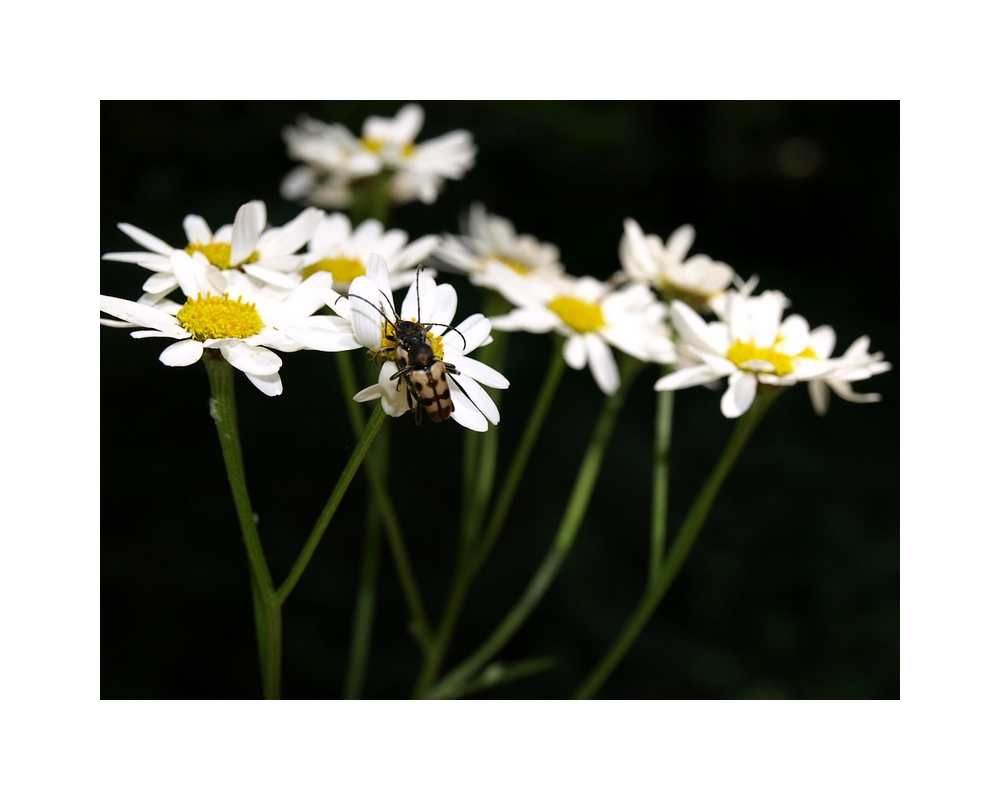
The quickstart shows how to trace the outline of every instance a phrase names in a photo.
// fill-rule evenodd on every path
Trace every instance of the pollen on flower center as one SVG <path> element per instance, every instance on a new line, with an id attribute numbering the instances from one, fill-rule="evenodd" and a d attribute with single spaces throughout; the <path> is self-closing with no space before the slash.
<path id="1" fill-rule="evenodd" d="M 523 263 L 511 258 L 495 254 L 491 254 L 488 258 L 498 261 L 506 265 L 519 274 L 525 275 L 534 273 L 533 268 Z"/>
<path id="2" fill-rule="evenodd" d="M 198 341 L 204 341 L 210 339 L 247 338 L 260 332 L 264 328 L 264 324 L 254 304 L 243 302 L 242 296 L 237 300 L 231 300 L 227 294 L 223 297 L 209 295 L 203 297 L 200 292 L 197 298 L 188 298 L 186 303 L 178 312 L 176 316 L 178 323 Z"/>
<path id="3" fill-rule="evenodd" d="M 206 244 L 191 242 L 184 248 L 187 253 L 201 252 L 211 264 L 222 270 L 228 269 L 240 266 L 231 264 L 231 244 L 227 242 L 213 242 Z M 255 251 L 240 264 L 253 263 L 259 259 L 259 254 Z"/>
<path id="4" fill-rule="evenodd" d="M 393 355 L 384 355 L 378 360 L 382 361 L 394 359 L 394 352 L 398 342 L 389 340 L 388 335 L 393 333 L 393 326 L 388 323 L 383 324 L 381 350 Z M 442 337 L 427 330 L 425 334 L 428 343 L 431 347 L 434 355 L 438 360 L 443 360 L 444 356 L 444 350 Z M 416 322 L 415 317 L 412 321 Z"/>
<path id="5" fill-rule="evenodd" d="M 548 304 L 548 308 L 555 313 L 573 330 L 578 333 L 585 333 L 592 332 L 602 329 L 605 325 L 603 313 L 599 305 L 566 296 L 558 296 Z"/>
<path id="6" fill-rule="evenodd" d="M 348 284 L 355 278 L 365 274 L 365 267 L 359 259 L 339 256 L 337 257 L 323 259 L 318 262 L 303 269 L 302 274 L 303 278 L 307 278 L 313 274 L 322 271 L 326 271 L 332 274 L 335 283 Z"/>
<path id="7" fill-rule="evenodd" d="M 792 373 L 794 369 L 793 358 L 817 358 L 815 352 L 808 347 L 800 353 L 793 355 L 777 352 L 775 346 L 781 342 L 780 338 L 773 347 L 762 348 L 751 342 L 736 341 L 730 347 L 726 355 L 734 363 L 742 368 L 752 372 L 760 372 L 765 370 L 743 367 L 742 365 L 750 361 L 764 361 L 770 363 L 774 368 L 773 373 L 780 376 Z"/>
<path id="8" fill-rule="evenodd" d="M 431 346 L 435 357 L 439 360 L 443 360 L 444 356 L 444 351 L 442 337 L 433 333 L 428 330 L 426 337 L 428 342 Z"/>

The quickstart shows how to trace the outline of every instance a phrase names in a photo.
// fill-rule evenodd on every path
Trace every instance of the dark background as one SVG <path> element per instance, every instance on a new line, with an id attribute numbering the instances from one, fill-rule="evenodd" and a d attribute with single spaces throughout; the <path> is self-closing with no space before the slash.
<path id="1" fill-rule="evenodd" d="M 832 397 L 829 415 L 817 418 L 804 387 L 794 387 L 774 405 L 728 479 L 684 570 L 638 641 L 599 694 L 604 698 L 899 698 L 899 104 L 895 102 L 425 102 L 426 122 L 418 142 L 460 127 L 472 131 L 479 150 L 475 167 L 460 181 L 448 181 L 436 205 L 413 203 L 395 210 L 391 223 L 411 236 L 457 230 L 459 216 L 477 199 L 524 231 L 560 247 L 568 272 L 606 278 L 619 268 L 617 249 L 625 216 L 663 237 L 685 222 L 698 231 L 694 249 L 728 263 L 744 278 L 759 274 L 762 289 L 781 289 L 813 327 L 830 323 L 838 334 L 837 353 L 865 333 L 895 368 L 855 387 L 884 396 L 880 404 L 856 405 Z M 261 693 L 246 561 L 208 403 L 204 368 L 170 369 L 157 362 L 164 340 L 131 340 L 126 331 L 102 328 L 102 697 L 107 698 L 254 698 Z M 394 115 L 401 102 L 119 102 L 102 104 L 101 253 L 137 249 L 114 225 L 126 221 L 180 246 L 184 214 L 199 213 L 217 229 L 247 200 L 263 199 L 272 224 L 288 222 L 299 209 L 278 196 L 279 182 L 291 167 L 279 132 L 301 114 L 344 123 L 357 134 L 367 115 Z M 576 546 L 538 609 L 500 655 L 505 660 L 552 655 L 555 668 L 480 697 L 563 698 L 569 696 L 610 644 L 639 598 L 646 576 L 655 367 L 648 368 L 631 390 Z M 275 579 L 282 580 L 354 446 L 330 355 L 306 351 L 283 356 L 284 395 L 267 399 L 237 373 L 241 430 L 251 494 Z M 550 542 L 603 399 L 589 372 L 567 371 L 503 536 L 473 589 L 451 651 L 450 667 L 477 647 L 521 593 Z M 364 479 L 359 476 L 285 611 L 284 695 L 292 699 L 341 696 L 363 537 Z M 406 538 L 426 604 L 435 619 L 450 581 L 457 527 L 462 429 L 454 424 L 414 426 L 408 417 L 390 421 L 400 512 L 417 505 L 455 510 L 455 528 L 414 513 Z M 719 393 L 697 387 L 676 393 L 670 520 L 676 528 L 734 426 L 718 411 Z M 406 631 L 406 612 L 386 549 L 366 697 L 408 697 L 421 661 Z M 549 356 L 547 337 L 513 334 L 502 406 L 500 471 L 513 451 Z M 134 265 L 100 262 L 101 292 L 135 300 L 148 272 Z M 474 289 L 456 275 L 461 319 L 479 309 Z"/>

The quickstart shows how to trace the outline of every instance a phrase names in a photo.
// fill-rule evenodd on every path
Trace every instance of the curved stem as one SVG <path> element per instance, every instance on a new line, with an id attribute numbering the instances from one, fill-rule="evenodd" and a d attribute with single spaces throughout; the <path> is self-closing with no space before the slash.
<path id="1" fill-rule="evenodd" d="M 522 596 L 490 637 L 474 654 L 444 677 L 430 695 L 433 699 L 459 696 L 467 684 L 494 656 L 521 626 L 544 595 L 569 552 L 588 506 L 608 442 L 631 382 L 645 364 L 629 357 L 623 366 L 621 384 L 616 394 L 608 398 L 597 421 L 591 441 L 585 453 L 561 524 L 549 550 Z"/>
<path id="2" fill-rule="evenodd" d="M 674 391 L 658 391 L 655 424 L 654 455 L 653 461 L 649 575 L 648 582 L 649 586 L 653 585 L 663 560 L 667 531 L 669 484 L 669 452 L 671 439 L 674 396 Z M 671 369 L 665 366 L 662 374 L 667 374 Z"/>
<path id="3" fill-rule="evenodd" d="M 722 484 L 754 430 L 779 392 L 762 390 L 749 410 L 739 419 L 719 460 L 704 484 L 670 549 L 653 585 L 645 593 L 618 638 L 598 665 L 580 686 L 573 699 L 590 699 L 598 691 L 638 636 L 670 587 L 692 548 Z"/>
<path id="4" fill-rule="evenodd" d="M 283 603 L 297 584 L 324 534 L 344 494 L 377 434 L 385 418 L 385 413 L 380 403 L 377 403 L 361 436 L 350 458 L 296 561 L 285 580 L 276 593 L 276 599 L 279 604 Z"/>
<path id="5" fill-rule="evenodd" d="M 204 359 L 210 383 L 210 413 L 216 424 L 219 440 L 251 570 L 255 622 L 262 672 L 264 695 L 266 699 L 278 699 L 280 695 L 280 683 L 282 635 L 281 603 L 276 596 L 272 580 L 257 530 L 247 487 L 238 429 L 235 397 L 234 370 L 217 351 L 206 351 Z"/>

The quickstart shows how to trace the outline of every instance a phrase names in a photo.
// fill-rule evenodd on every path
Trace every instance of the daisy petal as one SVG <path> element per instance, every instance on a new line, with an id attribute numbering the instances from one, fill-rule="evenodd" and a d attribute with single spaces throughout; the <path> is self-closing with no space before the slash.
<path id="1" fill-rule="evenodd" d="M 212 231 L 203 217 L 191 214 L 186 216 L 183 221 L 183 227 L 188 243 L 192 243 L 209 244 L 213 239 Z"/>
<path id="2" fill-rule="evenodd" d="M 161 255 L 168 256 L 174 249 L 164 241 L 134 226 L 127 223 L 119 223 L 118 228 L 136 242 L 150 251 Z"/>
<path id="3" fill-rule="evenodd" d="M 187 366 L 196 362 L 202 357 L 204 350 L 202 343 L 189 339 L 174 343 L 167 347 L 160 355 L 159 360 L 167 366 L 176 367 Z"/>
<path id="4" fill-rule="evenodd" d="M 585 334 L 584 339 L 587 351 L 587 358 L 592 373 L 599 387 L 606 395 L 611 396 L 616 392 L 620 384 L 620 378 L 618 368 L 613 354 L 609 346 L 596 334 Z"/>
<path id="5" fill-rule="evenodd" d="M 277 396 L 281 394 L 283 390 L 283 386 L 280 376 L 276 373 L 272 375 L 261 376 L 245 373 L 252 384 L 267 396 Z"/>
<path id="6" fill-rule="evenodd" d="M 250 201 L 239 208 L 234 222 L 232 236 L 230 263 L 234 265 L 243 263 L 252 255 L 257 245 L 261 233 L 266 223 L 266 217 L 262 217 L 260 206 Z"/>
<path id="7" fill-rule="evenodd" d="M 739 371 L 729 376 L 729 387 L 722 397 L 721 406 L 722 412 L 726 418 L 735 418 L 740 416 L 748 410 L 752 404 L 756 395 L 757 381 L 755 376 L 751 373 Z"/>
<path id="8" fill-rule="evenodd" d="M 510 387 L 509 380 L 495 369 L 479 361 L 463 356 L 451 357 L 451 361 L 463 376 L 467 376 L 480 383 L 493 388 L 505 389 Z"/>
<path id="9" fill-rule="evenodd" d="M 451 418 L 464 427 L 473 430 L 482 432 L 488 429 L 488 421 L 465 394 L 458 390 L 451 393 L 454 408 Z"/>
<path id="10" fill-rule="evenodd" d="M 465 394 L 486 418 L 495 425 L 499 423 L 499 411 L 494 401 L 478 383 L 470 378 L 462 380 L 467 376 L 457 377 L 449 374 L 448 381 L 456 386 L 451 393 L 453 400 L 456 394 Z"/>
<path id="11" fill-rule="evenodd" d="M 576 335 L 567 338 L 563 347 L 563 356 L 569 366 L 574 369 L 579 370 L 586 366 L 587 354 L 586 346 L 582 336 Z"/>
<path id="12" fill-rule="evenodd" d="M 250 375 L 262 376 L 275 375 L 279 370 L 282 362 L 281 358 L 271 351 L 264 348 L 248 345 L 240 340 L 234 339 L 227 339 L 218 344 L 218 348 L 226 360 L 234 367 Z"/>

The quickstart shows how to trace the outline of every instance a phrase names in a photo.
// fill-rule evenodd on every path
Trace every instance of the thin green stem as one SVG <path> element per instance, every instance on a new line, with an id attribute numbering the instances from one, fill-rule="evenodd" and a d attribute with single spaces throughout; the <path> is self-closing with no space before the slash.
<path id="1" fill-rule="evenodd" d="M 381 530 L 373 524 L 371 514 L 376 501 L 370 496 L 359 584 L 356 596 L 355 608 L 344 693 L 345 699 L 357 699 L 361 697 L 368 660 L 375 615 L 381 546 Z M 351 351 L 339 351 L 334 354 L 343 391 L 346 411 L 356 438 L 363 433 L 364 423 L 361 405 L 352 399 L 358 390 Z M 379 448 L 384 441 L 384 433 L 373 445 L 374 450 Z"/>
<path id="2" fill-rule="evenodd" d="M 502 529 L 541 428 L 545 420 L 566 367 L 561 345 L 553 338 L 553 350 L 543 383 L 515 455 L 512 460 L 470 569 L 473 574 L 482 566 L 496 542 Z M 624 385 L 618 392 L 624 392 Z"/>
<path id="3" fill-rule="evenodd" d="M 344 695 L 346 699 L 359 699 L 362 694 L 367 666 L 375 614 L 381 543 L 381 530 L 377 527 L 369 527 L 366 533 L 361 575 L 356 599 L 354 620 Z"/>
<path id="4" fill-rule="evenodd" d="M 464 468 L 462 521 L 458 572 L 481 540 L 483 519 L 486 513 L 493 489 L 499 446 L 499 430 L 497 426 L 489 426 L 487 430 L 482 432 L 466 430 L 463 457 Z M 493 330 L 493 342 L 488 346 L 477 351 L 477 357 L 481 362 L 502 372 L 510 334 L 506 331 Z M 486 317 L 493 317 L 510 310 L 510 302 L 491 289 L 483 294 L 483 312 Z M 500 409 L 502 396 L 499 389 L 487 388 L 488 394 Z"/>
<path id="5" fill-rule="evenodd" d="M 565 369 L 565 362 L 559 344 L 553 339 L 553 351 L 549 366 L 537 399 L 513 460 L 508 470 L 484 534 L 471 558 L 462 559 L 453 582 L 437 634 L 432 658 L 426 662 L 415 691 L 416 696 L 423 696 L 437 678 L 466 597 L 474 577 L 485 561 L 500 533 L 536 440 Z"/>
<path id="6" fill-rule="evenodd" d="M 544 595 L 569 552 L 586 512 L 609 440 L 629 386 L 644 364 L 629 357 L 623 366 L 620 386 L 616 394 L 608 398 L 598 418 L 591 441 L 585 453 L 562 521 L 549 550 L 522 596 L 485 643 L 467 659 L 440 680 L 430 694 L 431 698 L 450 698 L 462 693 L 463 687 L 477 675 L 521 626 Z"/>
<path id="7" fill-rule="evenodd" d="M 281 604 L 276 595 L 256 526 L 247 487 L 238 428 L 235 394 L 234 369 L 217 351 L 209 350 L 204 357 L 210 384 L 210 413 L 216 424 L 219 440 L 251 570 L 255 624 L 262 671 L 264 695 L 266 699 L 279 699 L 280 687 L 282 633 Z"/>
<path id="8" fill-rule="evenodd" d="M 481 529 L 493 489 L 499 448 L 499 427 L 490 425 L 487 430 L 480 434 L 470 431 L 466 435 L 479 437 L 480 443 L 478 463 L 472 488 L 471 501 L 472 511 L 469 522 L 471 527 L 471 539 L 478 543 L 482 533 Z M 490 346 L 481 350 L 480 360 L 485 364 L 501 371 L 505 360 L 509 337 L 507 331 L 493 331 L 494 341 Z M 499 409 L 501 405 L 501 391 L 490 387 L 487 391 Z M 486 305 L 486 316 L 497 314 L 496 303 Z"/>
<path id="9" fill-rule="evenodd" d="M 386 446 L 386 452 L 379 453 L 381 466 L 370 458 L 364 460 L 364 465 L 371 492 L 371 508 L 376 509 L 380 515 L 388 536 L 397 574 L 401 584 L 411 617 L 412 629 L 425 653 L 431 645 L 431 629 L 409 559 L 399 521 L 394 509 L 392 497 L 387 489 L 384 477 L 388 454 Z M 349 353 L 337 353 L 341 381 L 351 417 L 360 417 L 359 404 L 352 400 L 357 391 L 357 383 Z M 362 657 L 351 653 L 352 662 Z M 361 592 L 370 590 L 359 588 L 359 598 Z M 369 637 L 359 641 L 368 641 Z M 366 574 L 363 568 L 362 575 Z"/>
<path id="10" fill-rule="evenodd" d="M 773 390 L 759 392 L 754 404 L 738 421 L 725 448 L 712 472 L 707 479 L 672 544 L 653 586 L 648 588 L 617 639 L 601 661 L 579 687 L 574 699 L 590 699 L 595 695 L 640 633 L 672 584 L 697 539 L 705 520 L 726 477 L 766 411 L 779 393 Z"/>
<path id="11" fill-rule="evenodd" d="M 463 466 L 462 483 L 462 500 L 459 543 L 458 565 L 464 564 L 475 547 L 476 543 L 476 532 L 472 521 L 474 514 L 474 496 L 476 489 L 476 471 L 479 464 L 479 456 L 482 446 L 481 433 L 467 430 L 463 432 L 463 449 L 462 462 Z"/>
<path id="12" fill-rule="evenodd" d="M 353 351 L 339 351 L 334 353 L 334 358 L 344 396 L 345 406 L 348 418 L 355 436 L 360 438 L 364 428 L 364 420 L 361 405 L 352 399 L 358 391 L 358 383 L 354 368 L 353 357 Z"/>
<path id="13" fill-rule="evenodd" d="M 662 391 L 657 393 L 657 402 L 654 439 L 654 455 L 652 473 L 652 498 L 650 540 L 650 556 L 648 586 L 653 585 L 662 563 L 667 534 L 669 483 L 669 452 L 671 440 L 674 399 L 674 391 Z M 664 366 L 663 374 L 668 374 L 670 367 Z"/>
<path id="14" fill-rule="evenodd" d="M 351 209 L 352 222 L 355 227 L 368 218 L 376 219 L 385 225 L 388 221 L 389 207 L 389 184 L 390 174 L 384 171 L 375 175 L 358 179 L 352 187 L 353 195 Z"/>
<path id="15" fill-rule="evenodd" d="M 285 580 L 276 593 L 276 599 L 279 604 L 283 603 L 297 584 L 322 538 L 341 500 L 376 436 L 385 418 L 385 413 L 379 402 L 374 408 L 370 418 L 357 443 L 355 448 L 303 548 Z"/>

